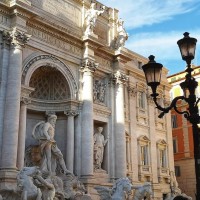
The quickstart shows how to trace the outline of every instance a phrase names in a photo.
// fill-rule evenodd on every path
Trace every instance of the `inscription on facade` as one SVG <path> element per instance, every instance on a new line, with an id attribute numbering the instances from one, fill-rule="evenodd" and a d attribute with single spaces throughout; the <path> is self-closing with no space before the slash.
<path id="1" fill-rule="evenodd" d="M 5 16 L 0 14 L 0 24 L 2 24 L 8 26 L 10 25 L 10 21 L 8 17 Z"/>
<path id="2" fill-rule="evenodd" d="M 56 16 L 65 20 L 72 21 L 70 22 L 76 25 L 76 26 L 81 27 L 81 9 L 74 5 L 70 3 L 65 0 L 32 0 L 32 5 L 33 5 L 42 9 Z"/>
<path id="3" fill-rule="evenodd" d="M 28 33 L 29 34 L 36 38 L 49 44 L 65 51 L 68 51 L 72 53 L 78 55 L 76 56 L 81 56 L 82 54 L 82 53 L 81 49 L 73 45 L 63 41 L 63 40 L 58 39 L 55 37 L 43 32 L 32 27 L 27 27 Z"/>

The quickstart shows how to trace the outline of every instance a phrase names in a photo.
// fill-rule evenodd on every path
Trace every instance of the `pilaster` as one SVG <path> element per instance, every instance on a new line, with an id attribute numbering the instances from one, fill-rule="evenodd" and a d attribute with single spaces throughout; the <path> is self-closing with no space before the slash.
<path id="1" fill-rule="evenodd" d="M 118 178 L 125 177 L 126 175 L 126 144 L 125 129 L 125 125 L 124 106 L 124 85 L 127 81 L 128 79 L 127 75 L 119 71 L 115 72 L 117 73 L 112 74 L 112 80 L 115 85 L 115 130 L 114 128 L 115 136 L 114 134 L 115 140 L 115 159 L 116 163 L 115 168 L 115 177 Z"/>
<path id="2" fill-rule="evenodd" d="M 24 33 L 14 29 L 10 34 L 10 46 L 9 66 L 8 71 L 8 79 L 6 96 L 5 107 L 4 123 L 3 132 L 3 142 L 2 147 L 3 151 L 2 153 L 1 168 L 7 168 L 16 169 L 18 138 L 19 121 L 20 107 L 20 101 L 21 83 L 21 79 L 22 57 L 22 47 L 28 42 L 29 36 Z"/>

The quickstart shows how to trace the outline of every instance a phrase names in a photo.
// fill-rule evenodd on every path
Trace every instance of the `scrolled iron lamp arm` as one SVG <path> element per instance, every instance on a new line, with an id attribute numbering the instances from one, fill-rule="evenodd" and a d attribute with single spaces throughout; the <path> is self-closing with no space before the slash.
<path id="1" fill-rule="evenodd" d="M 188 119 L 190 114 L 189 113 L 188 111 L 180 111 L 178 110 L 176 105 L 178 100 L 185 100 L 187 101 L 185 97 L 183 96 L 179 96 L 174 98 L 169 106 L 165 108 L 161 106 L 158 104 L 156 96 L 154 94 L 150 95 L 153 97 L 153 100 L 156 106 L 156 108 L 162 111 L 159 115 L 158 117 L 161 118 L 173 108 L 174 108 L 175 111 L 180 114 L 184 114 L 184 116 L 187 120 Z"/>

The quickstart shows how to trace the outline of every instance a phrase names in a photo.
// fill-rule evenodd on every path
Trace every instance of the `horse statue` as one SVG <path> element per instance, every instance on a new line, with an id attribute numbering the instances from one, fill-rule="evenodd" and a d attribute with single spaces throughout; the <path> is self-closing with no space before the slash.
<path id="1" fill-rule="evenodd" d="M 3 199 L 16 200 L 22 199 L 25 200 L 42 200 L 42 194 L 40 189 L 33 183 L 35 181 L 33 180 L 35 176 L 40 174 L 38 167 L 24 167 L 19 173 L 17 176 L 17 187 L 6 190 L 1 190 L 0 192 L 3 198 Z"/>
<path id="2" fill-rule="evenodd" d="M 97 190 L 98 194 L 99 192 L 100 198 L 102 200 L 125 200 L 126 198 L 126 194 L 130 192 L 131 192 L 132 186 L 130 179 L 126 178 L 121 178 L 117 180 L 111 189 L 106 187 L 100 186 L 93 187 Z"/>
<path id="3" fill-rule="evenodd" d="M 32 198 L 33 199 L 40 200 L 42 199 L 42 195 L 41 190 L 37 187 L 36 186 L 33 182 L 33 177 L 40 174 L 38 167 L 24 167 L 19 173 L 17 176 L 17 179 L 18 187 L 21 187 L 22 195 L 22 199 L 24 200 L 28 200 Z"/>
<path id="4" fill-rule="evenodd" d="M 131 188 L 136 190 L 135 191 L 134 195 L 133 200 L 143 200 L 144 198 L 150 200 L 152 195 L 153 195 L 152 186 L 151 188 L 151 183 L 147 182 L 145 183 L 143 184 L 145 185 L 139 186 L 134 186 Z"/>

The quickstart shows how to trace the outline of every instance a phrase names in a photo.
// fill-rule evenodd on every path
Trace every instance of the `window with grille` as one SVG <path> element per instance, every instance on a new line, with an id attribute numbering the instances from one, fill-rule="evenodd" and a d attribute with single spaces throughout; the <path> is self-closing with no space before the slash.
<path id="1" fill-rule="evenodd" d="M 50 100 L 61 100 L 68 99 L 70 96 L 69 87 L 67 81 L 61 72 L 56 69 L 52 67 L 47 66 L 43 66 L 43 67 L 38 68 L 33 74 L 31 78 L 30 83 L 29 85 L 34 88 L 35 88 L 35 91 L 31 93 L 31 95 L 30 96 L 35 99 Z"/>

